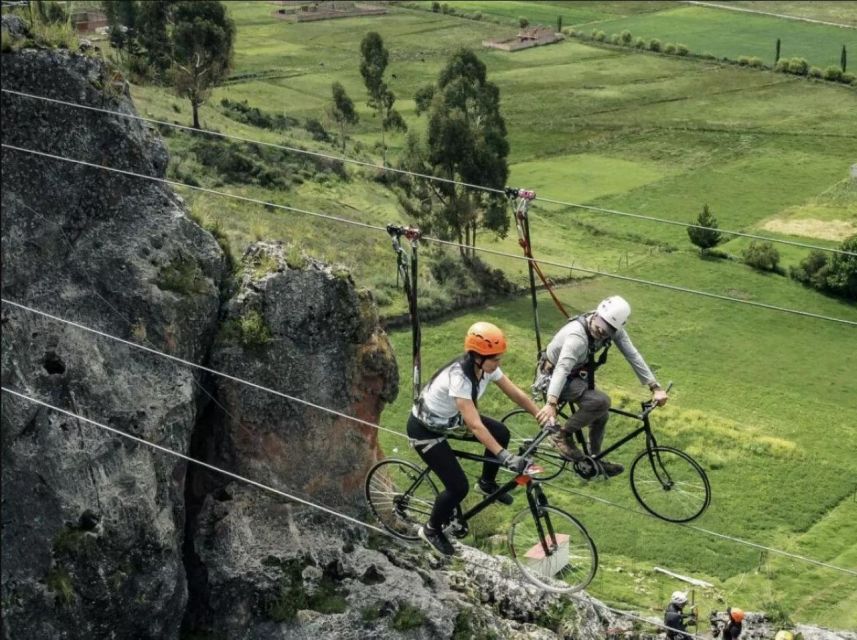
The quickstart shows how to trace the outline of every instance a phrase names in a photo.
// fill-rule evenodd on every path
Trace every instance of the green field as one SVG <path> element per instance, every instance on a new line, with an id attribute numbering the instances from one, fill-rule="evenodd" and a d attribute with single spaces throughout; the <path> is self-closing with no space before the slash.
<path id="1" fill-rule="evenodd" d="M 322 117 L 333 80 L 344 84 L 362 117 L 348 139 L 345 154 L 378 164 L 378 128 L 367 107 L 358 65 L 360 39 L 367 30 L 378 30 L 391 52 L 388 78 L 410 128 L 422 132 L 426 122 L 414 115 L 413 92 L 434 79 L 455 45 L 477 48 L 500 92 L 510 140 L 510 182 L 561 202 L 593 205 L 680 221 L 691 221 L 707 202 L 723 227 L 828 246 L 839 243 L 832 222 L 857 225 L 857 192 L 848 176 L 857 143 L 857 94 L 852 88 L 715 63 L 592 47 L 576 40 L 511 54 L 479 49 L 482 39 L 507 32 L 508 26 L 392 6 L 389 15 L 295 25 L 272 19 L 270 3 L 230 3 L 238 28 L 234 76 L 201 110 L 203 126 L 231 134 L 340 154 L 338 144 L 315 141 L 301 125 L 278 131 L 245 125 L 227 116 L 219 101 L 225 98 L 302 121 Z M 691 452 L 710 472 L 715 500 L 698 525 L 856 570 L 857 464 L 853 461 L 857 358 L 855 328 L 606 278 L 587 278 L 562 288 L 558 294 L 572 310 L 590 309 L 602 296 L 619 291 L 633 303 L 632 337 L 662 379 L 677 381 L 672 403 L 656 417 L 659 439 Z M 782 604 L 796 621 L 857 629 L 857 578 L 744 547 L 569 494 L 564 489 L 579 490 L 637 510 L 624 476 L 606 483 L 567 479 L 551 490 L 551 498 L 581 517 L 595 537 L 603 562 L 591 593 L 612 603 L 640 611 L 659 610 L 678 583 L 652 571 L 654 565 L 714 582 L 714 590 L 696 595 L 703 611 L 735 603 L 751 610 Z M 810 291 L 782 276 L 756 273 L 736 260 L 700 260 L 682 228 L 536 201 L 530 214 L 535 255 L 551 261 L 856 321 L 856 306 Z M 358 285 L 374 288 L 385 316 L 405 309 L 393 269 L 393 254 L 384 233 L 208 195 L 185 192 L 194 214 L 221 225 L 237 255 L 254 238 L 278 239 L 350 268 Z M 406 220 L 372 168 L 348 167 L 346 180 L 329 173 L 280 190 L 229 182 L 207 173 L 188 155 L 191 139 L 183 134 L 166 138 L 173 158 L 169 171 L 196 174 L 204 186 L 375 225 Z M 535 347 L 529 299 L 524 297 L 476 309 L 423 327 L 424 375 L 457 352 L 463 330 L 476 318 L 494 320 L 508 332 L 512 347 L 502 366 L 522 387 L 529 384 Z M 555 17 L 557 10 L 580 11 L 579 19 L 659 25 L 660 29 L 687 29 L 688 37 L 675 37 L 692 48 L 692 24 L 706 23 L 709 42 L 735 42 L 731 12 L 666 3 L 524 3 Z M 141 114 L 189 124 L 190 106 L 156 86 L 133 86 L 132 92 Z M 383 425 L 403 431 L 411 382 L 409 332 L 392 333 L 402 384 L 401 396 L 383 415 Z M 482 234 L 479 246 L 511 254 L 483 258 L 523 284 L 527 274 L 513 233 L 503 240 Z M 644 397 L 630 370 L 614 354 L 601 379 L 617 400 L 631 405 Z M 820 51 L 833 39 L 812 24 L 786 23 Z M 424 271 L 420 282 L 424 306 L 447 295 Z M 545 338 L 562 320 L 544 295 L 540 302 Z M 479 529 L 502 527 L 502 510 L 493 509 L 480 516 Z M 800 261 L 808 250 L 779 246 L 785 268 Z M 381 439 L 387 451 L 410 456 L 403 440 L 387 434 Z M 501 415 L 509 408 L 496 393 L 482 404 L 488 414 Z M 517 17 L 520 3 L 472 3 Z M 446 251 L 426 242 L 425 267 Z M 767 17 L 778 26 L 759 28 L 765 43 L 786 22 Z M 549 265 L 548 274 L 565 277 L 583 273 Z M 735 256 L 746 243 L 732 239 L 722 248 Z M 405 137 L 388 136 L 393 161 Z M 638 447 L 629 444 L 617 459 L 628 463 Z M 608 433 L 621 434 L 624 425 L 616 420 Z M 664 32 L 639 34 L 666 39 Z"/>

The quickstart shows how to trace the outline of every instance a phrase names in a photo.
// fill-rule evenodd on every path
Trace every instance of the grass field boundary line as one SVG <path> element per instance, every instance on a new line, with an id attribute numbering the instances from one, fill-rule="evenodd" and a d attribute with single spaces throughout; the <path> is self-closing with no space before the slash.
<path id="1" fill-rule="evenodd" d="M 386 530 L 353 517 L 321 504 L 316 503 L 187 455 L 173 449 L 127 433 L 113 427 L 106 425 L 4 386 L 0 386 L 0 391 L 4 392 L 47 409 L 67 416 L 166 454 L 205 468 L 251 486 L 323 512 L 327 514 L 383 535 L 402 547 L 410 550 L 422 548 L 422 545 L 407 543 Z M 585 604 L 611 612 L 621 617 L 636 620 L 664 630 L 669 629 L 661 622 L 644 618 L 636 614 L 611 607 L 591 597 L 585 598 L 577 594 L 571 593 L 563 596 Z M 493 573 L 505 579 L 511 579 L 507 573 L 458 555 L 456 559 L 464 563 Z M 532 590 L 539 590 L 535 586 L 522 582 L 519 574 L 515 573 L 518 583 Z M 703 635 L 687 635 L 695 640 L 707 640 Z"/>
<path id="2" fill-rule="evenodd" d="M 676 525 L 696 531 L 713 537 L 720 538 L 738 544 L 767 551 L 772 553 L 857 577 L 857 571 L 822 561 L 758 543 L 714 531 L 687 523 L 666 523 L 670 525 Z M 631 508 L 594 495 L 560 486 L 554 481 L 544 483 L 554 489 L 566 493 L 580 496 L 603 504 L 662 522 L 664 521 L 649 513 Z"/>
<path id="3" fill-rule="evenodd" d="M 0 92 L 96 112 L 103 113 L 169 127 L 197 134 L 202 134 L 264 146 L 317 157 L 370 167 L 376 169 L 420 178 L 428 180 L 447 183 L 496 194 L 505 194 L 504 190 L 396 168 L 384 166 L 343 156 L 339 156 L 231 135 L 158 120 L 137 115 L 51 98 L 3 88 Z M 593 206 L 539 197 L 542 201 L 644 220 L 657 223 L 668 224 L 690 228 L 706 228 L 695 224 Z M 857 253 L 839 249 L 724 229 L 718 229 L 720 233 L 828 252 L 855 256 Z"/>
<path id="4" fill-rule="evenodd" d="M 848 325 L 857 326 L 857 321 L 850 320 L 764 303 L 747 300 L 679 286 L 572 265 L 550 260 L 530 258 L 521 255 L 480 247 L 472 247 L 476 251 L 510 259 L 537 262 L 543 265 L 547 265 L 670 290 L 786 313 Z M 187 184 L 165 178 L 156 177 L 89 162 L 7 144 L 3 142 L 2 148 L 124 175 L 219 196 L 304 214 L 333 221 L 386 232 L 385 228 L 318 212 L 310 211 L 239 195 Z M 428 236 L 421 236 L 422 240 L 460 249 L 469 248 L 458 243 Z M 569 205 L 585 207 L 587 205 Z"/>
<path id="5" fill-rule="evenodd" d="M 857 27 L 851 25 L 815 19 L 763 11 L 741 7 L 725 5 L 717 3 L 689 0 L 684 0 L 685 4 L 693 5 L 732 11 L 742 12 L 784 19 L 800 21 L 849 29 L 857 29 Z"/>
<path id="6" fill-rule="evenodd" d="M 4 298 L 0 297 L 0 302 L 22 310 L 99 336 L 177 363 L 215 375 L 285 399 L 350 421 L 407 439 L 406 435 L 400 432 L 344 413 L 279 391 L 232 375 L 161 351 L 157 349 L 136 343 L 71 320 Z"/>

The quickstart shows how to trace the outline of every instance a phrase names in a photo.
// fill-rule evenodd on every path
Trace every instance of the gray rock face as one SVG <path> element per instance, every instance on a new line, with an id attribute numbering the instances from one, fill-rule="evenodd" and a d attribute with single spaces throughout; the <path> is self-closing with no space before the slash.
<path id="1" fill-rule="evenodd" d="M 375 308 L 365 293 L 357 293 L 350 275 L 309 260 L 295 269 L 288 266 L 282 245 L 259 243 L 250 247 L 243 259 L 243 276 L 237 294 L 229 301 L 220 337 L 212 354 L 213 366 L 238 377 L 377 425 L 383 405 L 394 398 L 398 390 L 398 371 L 386 334 L 380 329 Z M 353 512 L 362 502 L 362 484 L 368 470 L 379 456 L 376 428 L 219 377 L 216 384 L 223 411 L 218 431 L 222 458 L 238 472 L 264 483 L 319 500 L 325 505 Z"/>
<path id="2" fill-rule="evenodd" d="M 176 638 L 187 598 L 182 553 L 185 463 L 4 393 L 2 400 L 2 588 L 4 637 L 13 638 Z M 3 297 L 193 361 L 202 361 L 214 336 L 224 258 L 215 240 L 186 217 L 179 199 L 160 184 L 3 149 L 2 282 Z M 2 385 L 118 429 L 184 452 L 197 417 L 198 388 L 192 369 L 4 304 L 2 310 Z M 2 94 L 2 142 L 161 177 L 168 157 L 162 144 L 140 122 Z M 55 52 L 3 53 L 2 87 L 132 113 L 131 102 L 111 84 L 113 75 L 92 59 Z"/>
<path id="3" fill-rule="evenodd" d="M 242 486 L 230 485 L 218 498 L 208 497 L 200 515 L 194 543 L 207 569 L 208 619 L 200 630 L 217 631 L 234 640 L 314 640 L 321 637 L 329 640 L 491 638 L 599 640 L 612 619 L 599 617 L 595 601 L 582 594 L 575 603 L 574 615 L 567 615 L 561 623 L 558 616 L 569 601 L 526 585 L 509 563 L 467 547 L 460 547 L 460 557 L 452 564 L 430 557 L 425 550 L 331 517 Z M 556 632 L 544 627 L 552 619 Z"/>

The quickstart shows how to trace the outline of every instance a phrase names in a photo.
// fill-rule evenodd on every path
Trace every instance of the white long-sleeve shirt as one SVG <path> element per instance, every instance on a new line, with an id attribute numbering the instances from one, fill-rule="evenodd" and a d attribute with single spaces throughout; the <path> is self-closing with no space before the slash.
<path id="1" fill-rule="evenodd" d="M 547 358 L 554 366 L 548 389 L 548 396 L 559 397 L 562 390 L 572 370 L 586 365 L 588 358 L 589 339 L 582 323 L 571 319 L 554 336 L 548 345 L 546 352 Z M 658 382 L 642 356 L 634 346 L 625 330 L 620 328 L 612 337 L 613 342 L 631 366 L 641 383 L 647 385 Z M 594 345 L 597 351 L 603 347 L 604 341 L 595 340 Z M 586 314 L 583 320 L 587 323 L 590 314 Z"/>

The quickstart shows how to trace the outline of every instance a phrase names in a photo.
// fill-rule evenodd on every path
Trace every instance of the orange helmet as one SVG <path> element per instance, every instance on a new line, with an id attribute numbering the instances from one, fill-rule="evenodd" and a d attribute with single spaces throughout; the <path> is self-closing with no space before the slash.
<path id="1" fill-rule="evenodd" d="M 501 354 L 505 352 L 507 347 L 506 340 L 502 332 L 496 325 L 486 322 L 477 322 L 468 329 L 464 342 L 464 347 L 465 351 L 471 351 L 484 356 L 492 356 Z"/>
<path id="2" fill-rule="evenodd" d="M 739 623 L 744 620 L 745 615 L 742 609 L 738 608 L 730 608 L 729 614 L 732 620 Z"/>

